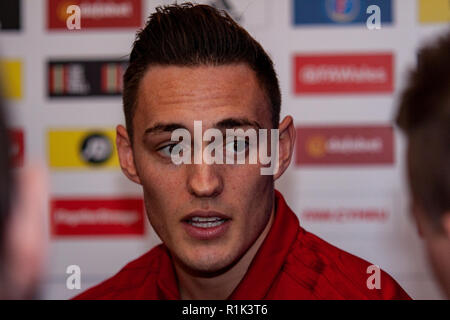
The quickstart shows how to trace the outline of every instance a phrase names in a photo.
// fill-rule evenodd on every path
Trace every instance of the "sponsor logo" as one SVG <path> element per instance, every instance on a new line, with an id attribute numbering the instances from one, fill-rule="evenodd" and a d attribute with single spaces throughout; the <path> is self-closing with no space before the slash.
<path id="1" fill-rule="evenodd" d="M 389 213 L 385 209 L 379 208 L 366 209 L 356 208 L 339 208 L 329 209 L 325 208 L 323 209 L 305 209 L 302 213 L 302 217 L 304 221 L 321 222 L 326 222 L 343 223 L 359 221 L 374 222 L 384 222 L 389 218 Z"/>
<path id="2" fill-rule="evenodd" d="M 384 54 L 334 55 L 296 55 L 294 59 L 294 93 L 299 94 L 330 93 L 385 93 L 393 91 L 393 56 L 389 53 Z"/>
<path id="3" fill-rule="evenodd" d="M 24 160 L 24 133 L 22 129 L 11 129 L 10 131 L 9 129 L 10 147 L 10 161 L 13 167 L 19 167 L 23 166 Z"/>
<path id="4" fill-rule="evenodd" d="M 94 133 L 90 134 L 83 140 L 81 148 L 81 158 L 88 163 L 95 165 L 105 163 L 109 159 L 110 159 L 113 151 L 113 147 L 112 142 L 107 136 L 101 133 Z"/>
<path id="5" fill-rule="evenodd" d="M 358 238 L 386 236 L 395 234 L 398 230 L 397 224 L 399 223 L 398 217 L 394 213 L 395 201 L 392 194 L 386 194 L 383 190 L 366 189 L 358 188 L 357 190 L 351 189 L 344 190 L 326 189 L 304 190 L 301 198 L 299 210 L 299 219 L 306 229 L 314 230 L 320 236 L 325 236 L 338 240 L 347 237 L 353 238 L 358 235 Z"/>
<path id="6" fill-rule="evenodd" d="M 105 236 L 110 235 L 143 235 L 145 230 L 144 225 L 144 208 L 142 199 L 128 198 L 120 199 L 53 199 L 50 204 L 51 228 L 51 234 L 55 236 L 90 236 L 101 235 Z"/>
<path id="7" fill-rule="evenodd" d="M 119 60 L 112 60 L 108 61 L 50 61 L 48 64 L 48 97 L 72 97 L 95 96 L 120 96 L 123 88 L 123 82 L 122 78 L 125 71 L 127 63 Z"/>
<path id="8" fill-rule="evenodd" d="M 2 96 L 8 99 L 16 100 L 22 98 L 22 90 L 21 86 L 22 80 L 22 65 L 20 60 L 6 60 L 1 59 L 0 62 L 0 72 L 2 88 Z"/>
<path id="9" fill-rule="evenodd" d="M 439 23 L 450 22 L 450 1 L 446 0 L 419 0 L 419 21 L 422 23 Z"/>
<path id="10" fill-rule="evenodd" d="M 49 162 L 50 167 L 58 169 L 67 168 L 117 168 L 119 164 L 116 150 L 114 145 L 115 137 L 115 130 L 109 130 L 74 131 L 66 130 L 50 130 L 48 133 L 48 140 Z"/>
<path id="11" fill-rule="evenodd" d="M 21 8 L 21 0 L 2 0 L 0 3 L 0 31 L 5 30 L 20 30 L 21 28 L 20 14 Z"/>
<path id="12" fill-rule="evenodd" d="M 109 28 L 136 28 L 141 27 L 142 21 L 142 0 L 48 0 L 47 15 L 48 13 L 48 29 L 53 30 L 67 29 L 66 21 L 70 14 L 67 13 L 67 8 L 73 4 L 81 8 L 81 21 L 82 29 Z"/>
<path id="13" fill-rule="evenodd" d="M 328 0 L 325 2 L 326 6 L 326 11 L 328 16 L 334 21 L 339 23 L 344 22 L 349 22 L 354 20 L 360 11 L 360 1 L 356 0 Z"/>
<path id="14" fill-rule="evenodd" d="M 393 164 L 394 160 L 394 152 L 393 129 L 389 126 L 362 126 L 354 127 L 338 126 L 334 127 L 329 126 L 325 127 L 297 127 L 296 157 L 296 165 L 346 165 L 357 164 L 364 165 L 387 164 Z"/>
<path id="15" fill-rule="evenodd" d="M 370 6 L 375 5 L 380 8 L 382 24 L 389 24 L 393 22 L 392 11 L 392 0 L 317 0 L 313 1 L 307 0 L 293 0 L 294 8 L 294 25 L 323 24 L 332 24 L 337 25 L 341 24 L 345 25 L 352 24 L 365 24 L 370 15 L 366 11 Z"/>

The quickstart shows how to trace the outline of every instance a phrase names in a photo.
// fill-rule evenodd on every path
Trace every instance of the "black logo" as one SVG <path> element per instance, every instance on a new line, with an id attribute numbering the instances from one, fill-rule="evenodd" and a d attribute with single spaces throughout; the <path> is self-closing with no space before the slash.
<path id="1" fill-rule="evenodd" d="M 113 148 L 112 143 L 109 138 L 105 135 L 101 133 L 92 133 L 87 136 L 83 141 L 81 147 L 81 158 L 89 164 L 95 165 L 99 165 L 104 163 L 109 160 L 112 154 Z"/>
<path id="2" fill-rule="evenodd" d="M 0 0 L 0 30 L 20 30 L 21 26 L 20 25 L 20 8 L 21 0 Z"/>
<path id="3" fill-rule="evenodd" d="M 121 96 L 123 85 L 123 75 L 127 66 L 127 62 L 120 60 L 80 60 L 76 61 L 60 60 L 53 60 L 48 62 L 47 66 L 48 70 L 47 76 L 48 84 L 48 96 L 51 98 L 61 97 L 114 96 Z"/>

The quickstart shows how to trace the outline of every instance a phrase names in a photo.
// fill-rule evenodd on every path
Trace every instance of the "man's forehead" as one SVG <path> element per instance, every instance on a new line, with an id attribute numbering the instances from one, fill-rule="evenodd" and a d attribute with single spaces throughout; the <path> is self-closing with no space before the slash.
<path id="1" fill-rule="evenodd" d="M 212 126 L 220 120 L 230 118 L 264 122 L 263 118 L 268 117 L 270 122 L 270 113 L 264 93 L 261 89 L 254 73 L 246 64 L 233 64 L 235 65 L 186 67 L 172 66 L 152 66 L 142 79 L 139 91 L 138 107 L 136 111 L 145 122 L 152 122 L 152 124 L 172 122 L 188 125 L 195 120 L 201 120 L 208 126 Z"/>
<path id="2" fill-rule="evenodd" d="M 192 102 L 200 99 L 205 101 L 217 99 L 239 99 L 245 101 L 255 98 L 259 98 L 258 95 L 263 93 L 260 88 L 254 71 L 244 64 L 231 64 L 233 65 L 213 66 L 196 66 L 192 67 L 182 66 L 151 66 L 147 71 L 141 81 L 140 92 L 150 105 L 154 101 L 168 103 Z"/>

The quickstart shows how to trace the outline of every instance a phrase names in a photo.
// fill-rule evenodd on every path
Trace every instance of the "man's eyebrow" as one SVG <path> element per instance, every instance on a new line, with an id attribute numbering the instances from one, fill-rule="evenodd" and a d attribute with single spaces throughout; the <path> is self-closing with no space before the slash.
<path id="1" fill-rule="evenodd" d="M 260 124 L 256 121 L 252 121 L 246 118 L 227 118 L 216 123 L 214 127 L 221 129 L 229 129 L 237 127 L 249 126 L 254 127 L 260 129 L 262 128 Z"/>
<path id="2" fill-rule="evenodd" d="M 245 118 L 227 118 L 220 121 L 213 126 L 222 130 L 224 129 L 247 126 L 255 127 L 261 130 L 261 125 L 256 121 L 252 121 Z M 171 132 L 177 129 L 184 129 L 189 130 L 183 124 L 177 123 L 156 123 L 155 125 L 146 129 L 144 133 L 144 136 L 148 134 L 155 134 L 160 133 Z"/>
<path id="3" fill-rule="evenodd" d="M 158 133 L 171 132 L 177 129 L 187 129 L 184 125 L 177 123 L 168 123 L 166 124 L 162 123 L 158 123 L 153 126 L 149 128 L 146 129 L 144 133 L 144 136 L 148 134 Z"/>

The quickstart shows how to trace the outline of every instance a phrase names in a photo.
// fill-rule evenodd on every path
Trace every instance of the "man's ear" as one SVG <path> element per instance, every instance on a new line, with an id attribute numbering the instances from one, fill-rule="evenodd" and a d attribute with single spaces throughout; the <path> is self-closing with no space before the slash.
<path id="1" fill-rule="evenodd" d="M 450 211 L 448 211 L 444 213 L 441 219 L 442 227 L 448 239 L 450 240 Z"/>
<path id="2" fill-rule="evenodd" d="M 291 161 L 292 156 L 294 149 L 296 137 L 296 133 L 292 117 L 287 115 L 280 124 L 279 127 L 279 144 L 278 165 L 278 169 L 274 176 L 274 180 L 278 179 L 285 171 L 288 167 Z"/>
<path id="3" fill-rule="evenodd" d="M 127 177 L 132 181 L 138 184 L 141 184 L 135 165 L 133 151 L 130 139 L 129 138 L 128 133 L 125 127 L 119 124 L 116 128 L 116 143 L 120 165 L 122 170 Z"/>

